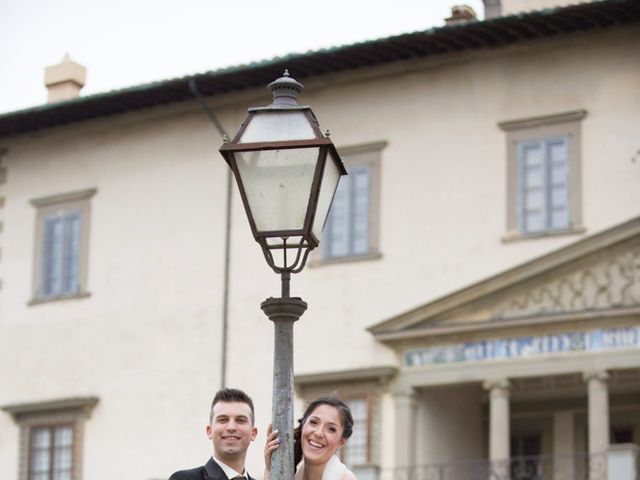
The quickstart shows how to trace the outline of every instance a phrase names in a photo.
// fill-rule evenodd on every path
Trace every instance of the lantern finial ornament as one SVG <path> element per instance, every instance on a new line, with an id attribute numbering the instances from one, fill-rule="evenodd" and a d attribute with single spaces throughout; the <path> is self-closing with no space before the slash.
<path id="1" fill-rule="evenodd" d="M 288 70 L 285 70 L 284 75 L 268 85 L 268 88 L 272 91 L 273 97 L 273 103 L 269 106 L 272 108 L 283 108 L 298 107 L 297 98 L 304 88 L 302 84 L 289 76 Z"/>
<path id="2" fill-rule="evenodd" d="M 310 251 L 318 246 L 324 224 L 340 178 L 347 172 L 330 138 L 322 133 L 317 120 L 310 107 L 298 105 L 297 98 L 304 87 L 285 71 L 283 76 L 268 85 L 273 94 L 273 103 L 267 106 L 250 108 L 248 116 L 232 141 L 222 144 L 220 151 L 234 173 L 255 240 L 260 244 L 269 266 L 277 273 L 296 273 L 302 271 Z"/>

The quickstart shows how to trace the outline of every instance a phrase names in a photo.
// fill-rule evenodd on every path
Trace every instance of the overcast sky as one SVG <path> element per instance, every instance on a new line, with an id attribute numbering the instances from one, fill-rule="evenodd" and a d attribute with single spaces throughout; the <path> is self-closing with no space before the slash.
<path id="1" fill-rule="evenodd" d="M 47 101 L 43 81 L 44 67 L 60 62 L 65 53 L 88 68 L 87 84 L 81 93 L 84 95 L 266 59 L 291 53 L 318 49 L 442 26 L 453 5 L 464 3 L 472 6 L 482 19 L 482 0 L 182 0 L 0 0 L 0 113 L 38 105 Z"/>

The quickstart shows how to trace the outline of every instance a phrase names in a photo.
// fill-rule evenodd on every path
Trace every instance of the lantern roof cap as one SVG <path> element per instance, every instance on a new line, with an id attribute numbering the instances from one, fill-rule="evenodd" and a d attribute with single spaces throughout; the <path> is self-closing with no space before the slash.
<path id="1" fill-rule="evenodd" d="M 297 99 L 300 93 L 305 88 L 302 84 L 290 76 L 288 70 L 285 70 L 283 76 L 270 83 L 268 87 L 271 91 L 273 95 L 273 103 L 268 107 L 273 108 L 285 108 L 298 107 Z"/>

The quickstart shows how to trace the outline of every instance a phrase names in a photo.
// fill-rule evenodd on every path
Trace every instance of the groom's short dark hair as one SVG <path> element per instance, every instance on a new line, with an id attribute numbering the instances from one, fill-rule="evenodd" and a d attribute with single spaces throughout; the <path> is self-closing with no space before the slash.
<path id="1" fill-rule="evenodd" d="M 251 413 L 251 420 L 252 424 L 255 424 L 255 420 L 254 405 L 252 399 L 242 390 L 231 388 L 223 388 L 216 393 L 211 405 L 210 418 L 210 423 L 213 423 L 213 409 L 216 404 L 220 402 L 237 402 L 246 403 L 250 407 Z"/>

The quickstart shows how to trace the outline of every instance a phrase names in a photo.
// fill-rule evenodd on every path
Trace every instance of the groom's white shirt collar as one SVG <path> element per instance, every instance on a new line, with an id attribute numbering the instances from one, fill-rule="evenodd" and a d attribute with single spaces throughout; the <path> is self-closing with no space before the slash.
<path id="1" fill-rule="evenodd" d="M 218 459 L 214 456 L 212 456 L 213 460 L 219 465 L 229 480 L 231 480 L 239 476 L 247 478 L 246 471 L 242 473 L 237 472 L 237 471 L 220 460 Z"/>

